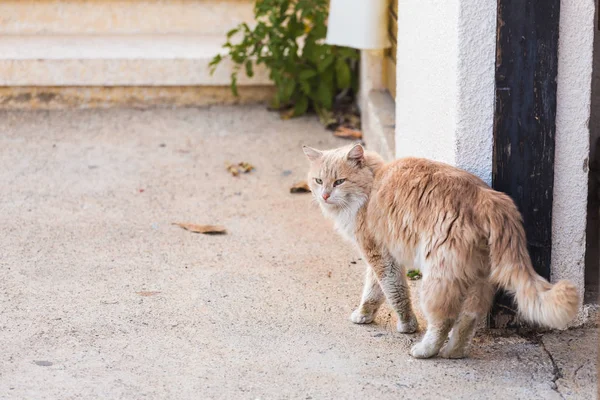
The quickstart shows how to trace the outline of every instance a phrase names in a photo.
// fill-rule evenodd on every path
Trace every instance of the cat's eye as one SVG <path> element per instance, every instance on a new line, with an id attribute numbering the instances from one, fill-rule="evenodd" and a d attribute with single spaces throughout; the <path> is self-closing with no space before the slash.
<path id="1" fill-rule="evenodd" d="M 338 186 L 345 182 L 346 179 L 339 179 L 334 182 L 334 187 L 337 186 Z"/>
<path id="2" fill-rule="evenodd" d="M 322 184 L 322 180 L 319 178 L 314 178 L 316 183 L 320 185 Z"/>

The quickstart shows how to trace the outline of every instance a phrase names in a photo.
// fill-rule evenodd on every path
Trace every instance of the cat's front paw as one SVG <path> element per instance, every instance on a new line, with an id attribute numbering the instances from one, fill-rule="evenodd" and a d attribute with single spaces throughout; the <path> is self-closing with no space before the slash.
<path id="1" fill-rule="evenodd" d="M 468 351 L 464 348 L 451 348 L 447 345 L 440 350 L 439 355 L 440 357 L 450 359 L 459 359 L 466 358 L 468 355 Z"/>
<path id="2" fill-rule="evenodd" d="M 422 359 L 434 357 L 438 352 L 435 347 L 422 341 L 413 346 L 410 351 L 410 355 L 416 358 Z"/>
<path id="3" fill-rule="evenodd" d="M 401 333 L 407 333 L 407 334 L 416 332 L 418 328 L 418 324 L 417 319 L 413 317 L 407 321 L 404 321 L 398 320 L 397 325 L 397 331 Z"/>
<path id="4" fill-rule="evenodd" d="M 374 314 L 373 312 L 369 313 L 365 313 L 361 308 L 357 308 L 359 309 L 354 310 L 350 317 L 350 319 L 353 323 L 360 324 L 368 324 L 374 321 Z"/>

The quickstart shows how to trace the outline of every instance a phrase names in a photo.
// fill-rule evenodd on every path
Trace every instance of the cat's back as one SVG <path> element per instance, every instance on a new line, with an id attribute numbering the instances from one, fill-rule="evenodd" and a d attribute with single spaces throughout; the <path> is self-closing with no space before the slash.
<path id="1" fill-rule="evenodd" d="M 403 158 L 385 164 L 376 172 L 365 216 L 366 225 L 369 231 L 379 242 L 387 243 L 392 247 L 403 242 L 406 256 L 411 258 L 422 233 L 426 233 L 432 241 L 434 232 L 442 232 L 444 227 L 453 226 L 455 230 L 461 232 L 460 240 L 465 243 L 475 244 L 480 239 L 476 230 L 467 228 L 478 224 L 479 220 L 477 206 L 483 193 L 490 189 L 480 178 L 458 168 L 442 163 L 420 158 Z"/>
<path id="2" fill-rule="evenodd" d="M 403 206 L 414 209 L 424 207 L 451 207 L 459 203 L 472 202 L 476 201 L 481 190 L 490 187 L 479 178 L 472 174 L 447 164 L 422 158 L 407 157 L 395 160 L 385 164 L 375 174 L 372 195 L 372 200 L 376 202 L 378 206 L 382 208 Z"/>
<path id="3" fill-rule="evenodd" d="M 383 180 L 394 181 L 399 184 L 420 179 L 433 179 L 439 184 L 445 183 L 458 185 L 460 186 L 489 187 L 486 183 L 476 176 L 466 171 L 448 164 L 431 160 L 425 158 L 407 157 L 394 160 L 384 165 L 380 170 L 376 180 Z"/>

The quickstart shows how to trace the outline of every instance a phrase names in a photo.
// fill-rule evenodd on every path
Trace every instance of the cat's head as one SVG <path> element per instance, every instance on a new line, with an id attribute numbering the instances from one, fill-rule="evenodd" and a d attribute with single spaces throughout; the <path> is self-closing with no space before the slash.
<path id="1" fill-rule="evenodd" d="M 310 162 L 310 167 L 308 177 L 308 183 L 315 199 L 321 206 L 328 210 L 349 209 L 357 205 L 362 205 L 368 197 L 373 179 L 373 171 L 368 167 L 363 147 L 359 144 L 330 150 L 322 151 L 303 145 L 303 150 Z"/>

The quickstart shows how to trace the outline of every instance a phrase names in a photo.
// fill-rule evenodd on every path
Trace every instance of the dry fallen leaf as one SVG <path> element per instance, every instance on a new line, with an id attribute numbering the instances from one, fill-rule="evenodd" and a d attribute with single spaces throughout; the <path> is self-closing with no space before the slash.
<path id="1" fill-rule="evenodd" d="M 225 227 L 218 225 L 203 225 L 187 223 L 173 223 L 173 225 L 176 225 L 191 232 L 207 234 L 224 234 L 227 232 Z"/>
<path id="2" fill-rule="evenodd" d="M 348 115 L 345 115 L 346 122 L 347 120 L 350 125 L 350 126 L 356 128 L 360 127 L 361 121 L 359 116 L 352 114 L 347 114 Z"/>
<path id="3" fill-rule="evenodd" d="M 334 136 L 344 138 L 357 140 L 358 139 L 362 139 L 362 132 L 360 131 L 341 126 L 342 127 L 338 127 L 334 133 Z"/>
<path id="4" fill-rule="evenodd" d="M 280 118 L 283 120 L 288 120 L 292 118 L 294 116 L 295 112 L 294 108 L 291 109 L 280 111 Z"/>
<path id="5" fill-rule="evenodd" d="M 236 165 L 230 164 L 227 163 L 226 166 L 227 171 L 231 173 L 234 177 L 239 175 L 239 171 Z"/>
<path id="6" fill-rule="evenodd" d="M 249 163 L 245 162 L 240 162 L 238 165 L 242 172 L 247 173 L 248 173 L 253 170 L 254 170 L 254 166 Z"/>
<path id="7" fill-rule="evenodd" d="M 159 291 L 141 291 L 139 292 L 135 292 L 139 295 L 145 297 L 153 296 L 162 293 Z"/>
<path id="8" fill-rule="evenodd" d="M 255 169 L 253 165 L 247 162 L 242 161 L 237 164 L 234 164 L 226 163 L 226 167 L 227 171 L 231 173 L 232 175 L 236 177 L 241 173 L 248 173 Z"/>
<path id="9" fill-rule="evenodd" d="M 301 181 L 296 183 L 290 188 L 290 192 L 293 193 L 307 193 L 311 192 L 311 191 L 306 181 Z"/>

